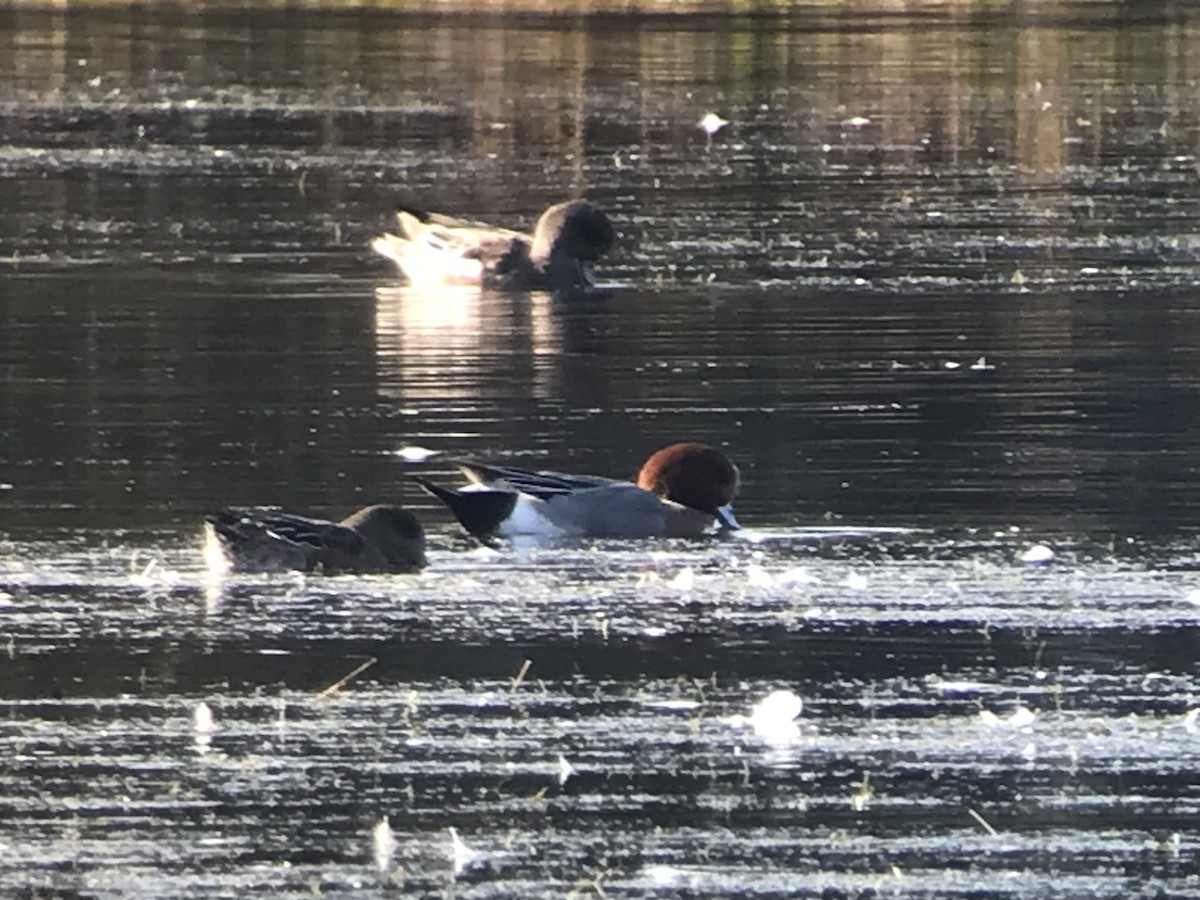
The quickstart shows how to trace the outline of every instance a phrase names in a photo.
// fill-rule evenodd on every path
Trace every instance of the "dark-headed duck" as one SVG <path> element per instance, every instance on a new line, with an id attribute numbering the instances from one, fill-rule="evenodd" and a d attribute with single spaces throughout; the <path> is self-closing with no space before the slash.
<path id="1" fill-rule="evenodd" d="M 532 235 L 451 217 L 404 208 L 397 212 L 399 234 L 383 234 L 372 241 L 372 249 L 393 261 L 413 284 L 424 286 L 455 284 L 476 285 L 496 289 L 565 291 L 595 287 L 593 265 L 614 243 L 615 233 L 608 216 L 587 201 L 577 200 L 553 205 L 540 216 Z"/>

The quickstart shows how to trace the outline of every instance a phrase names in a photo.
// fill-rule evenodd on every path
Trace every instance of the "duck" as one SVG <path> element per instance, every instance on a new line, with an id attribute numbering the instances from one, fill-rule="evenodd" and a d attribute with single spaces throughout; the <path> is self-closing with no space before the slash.
<path id="1" fill-rule="evenodd" d="M 209 569 L 217 573 L 302 571 L 307 572 L 406 573 L 419 571 L 427 565 L 424 530 L 415 515 L 407 509 L 392 505 L 373 505 L 362 508 L 339 522 L 305 517 L 263 507 L 230 507 L 206 516 L 204 522 L 205 539 L 203 553 Z"/>
<path id="2" fill-rule="evenodd" d="M 445 504 L 466 531 L 479 538 L 532 536 L 549 537 L 694 537 L 705 533 L 716 524 L 722 531 L 740 528 L 731 507 L 740 485 L 739 469 L 721 450 L 700 442 L 676 442 L 658 449 L 644 461 L 634 482 L 592 475 L 576 475 L 467 461 L 457 462 L 469 485 L 457 489 L 446 488 L 418 475 L 410 477 Z"/>
<path id="3" fill-rule="evenodd" d="M 371 244 L 375 252 L 393 261 L 410 282 L 417 286 L 474 285 L 490 289 L 567 291 L 596 288 L 593 263 L 612 248 L 616 233 L 606 213 L 585 200 L 573 200 L 550 206 L 538 219 L 533 235 L 406 207 L 397 210 L 398 234 L 380 234 Z"/>

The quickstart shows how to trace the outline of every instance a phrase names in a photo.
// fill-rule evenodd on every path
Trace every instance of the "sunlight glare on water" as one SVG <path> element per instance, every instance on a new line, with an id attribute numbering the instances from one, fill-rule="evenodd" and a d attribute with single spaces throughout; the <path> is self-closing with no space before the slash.
<path id="1" fill-rule="evenodd" d="M 1181 873 L 1178 851 L 1146 849 L 1158 831 L 1078 831 L 1068 823 L 1106 814 L 1115 798 L 1102 775 L 1116 766 L 1140 784 L 1148 809 L 1176 794 L 1188 769 L 1192 679 L 1170 663 L 1187 579 L 1135 571 L 1119 561 L 1027 568 L 1015 560 L 1016 542 L 956 561 L 906 561 L 850 590 L 846 570 L 874 572 L 871 556 L 899 555 L 907 538 L 890 536 L 807 557 L 805 579 L 753 586 L 745 578 L 749 558 L 768 573 L 796 559 L 776 543 L 683 546 L 648 554 L 637 546 L 526 551 L 464 564 L 455 550 L 438 550 L 429 574 L 412 579 L 241 576 L 226 583 L 219 603 L 206 604 L 198 558 L 190 546 L 171 549 L 159 560 L 160 583 L 130 578 L 127 547 L 93 554 L 91 584 L 62 584 L 50 546 L 7 578 L 9 635 L 23 649 L 9 668 L 9 711 L 27 726 L 7 734 L 10 780 L 36 774 L 48 797 L 10 806 L 16 860 L 80 854 L 84 837 L 41 838 L 35 825 L 50 809 L 87 810 L 89 834 L 128 861 L 126 890 L 297 889 L 319 871 L 297 858 L 286 872 L 236 864 L 260 854 L 296 855 L 292 829 L 262 831 L 280 808 L 303 833 L 303 846 L 327 857 L 318 876 L 329 887 L 366 880 L 372 830 L 385 814 L 392 837 L 377 877 L 430 891 L 452 875 L 468 885 L 536 883 L 563 886 L 600 874 L 592 853 L 605 846 L 608 889 L 667 880 L 699 890 L 807 890 L 813 883 L 849 885 L 926 879 L 950 894 L 1003 879 L 1026 891 L 1046 889 L 1046 859 L 1065 866 L 1081 852 Z M 106 669 L 108 701 L 39 699 L 55 684 L 74 694 L 62 658 L 101 659 L 131 641 L 142 650 Z M 162 852 L 187 854 L 211 874 L 185 882 L 161 869 Z M 72 596 L 92 609 L 86 631 L 60 630 Z M 882 875 L 855 861 L 885 850 L 909 861 Z M 743 839 L 729 843 L 699 824 L 710 814 L 734 823 Z M 685 564 L 698 574 L 688 592 L 646 571 L 673 573 Z M 55 774 L 67 760 L 94 771 L 89 788 Z M 1156 628 L 1129 621 L 1132 603 L 1162 610 Z M 785 700 L 797 719 L 746 727 Z M 332 694 L 325 690 L 367 656 L 378 662 Z M 445 836 L 449 826 L 476 855 L 466 865 Z M 981 854 L 971 871 L 945 875 L 963 853 Z M 879 818 L 869 831 L 831 841 L 831 833 Z M 1122 668 L 1097 667 L 1092 660 L 1119 649 Z M 809 860 L 817 849 L 842 861 L 815 869 Z M 99 870 L 88 882 L 101 891 L 118 887 Z M 914 815 L 926 822 L 920 838 L 900 824 Z M 1101 886 L 1106 880 L 1080 871 L 1073 883 Z M 136 795 L 106 788 L 132 776 Z M 745 866 L 765 854 L 780 870 Z M 1153 686 L 1153 706 L 1129 706 Z M 1117 588 L 1127 594 L 1123 610 L 1108 601 Z M 997 832 L 991 835 L 970 817 L 972 808 Z M 15 780 L 3 787 L 6 797 L 23 796 Z M 43 604 L 42 585 L 65 602 Z M 364 851 L 345 855 L 349 834 Z M 170 823 L 167 810 L 194 812 Z"/>
<path id="2" fill-rule="evenodd" d="M 1195 17 L 1181 4 L 1160 11 L 1058 2 L 1017 9 L 932 5 L 917 12 L 825 3 L 706 15 L 485 15 L 364 9 L 14 8 L 0 37 L 0 270 L 0 709 L 0 882 L 23 896 L 861 897 L 1187 896 L 1196 893 L 1196 537 L 1200 314 L 1197 304 Z M 463 457 L 628 479 L 653 449 L 682 438 L 718 444 L 741 468 L 737 534 L 686 541 L 475 542 L 409 476 L 453 485 Z M 619 237 L 596 267 L 603 289 L 582 297 L 413 287 L 369 247 L 403 205 L 526 229 L 549 204 L 582 195 L 608 213 Z M 201 517 L 222 505 L 268 505 L 335 520 L 372 502 L 403 503 L 422 519 L 431 563 L 421 575 L 210 575 L 199 554 Z"/>

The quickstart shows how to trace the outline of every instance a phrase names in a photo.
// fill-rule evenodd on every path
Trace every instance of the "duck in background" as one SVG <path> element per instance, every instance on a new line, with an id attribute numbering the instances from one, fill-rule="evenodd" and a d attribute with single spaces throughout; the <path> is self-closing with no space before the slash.
<path id="1" fill-rule="evenodd" d="M 702 443 L 678 442 L 659 449 L 644 462 L 634 482 L 595 476 L 531 470 L 510 466 L 463 462 L 458 465 L 471 484 L 458 489 L 447 489 L 419 476 L 413 478 L 429 492 L 443 501 L 467 531 L 476 537 L 532 535 L 551 537 L 687 537 L 701 535 L 716 523 L 725 531 L 740 528 L 730 508 L 740 485 L 739 469 L 721 450 Z"/>
<path id="2" fill-rule="evenodd" d="M 204 556 L 209 569 L 218 573 L 299 571 L 310 572 L 415 573 L 427 565 L 424 532 L 419 520 L 408 510 L 393 505 L 373 505 L 359 510 L 339 523 L 289 514 L 271 508 L 228 508 L 205 517 Z"/>
<path id="3" fill-rule="evenodd" d="M 614 243 L 615 231 L 607 215 L 587 201 L 577 200 L 552 205 L 540 216 L 532 235 L 409 208 L 397 210 L 399 233 L 380 235 L 370 245 L 377 253 L 392 260 L 415 286 L 474 285 L 495 289 L 568 291 L 596 287 L 593 265 Z"/>

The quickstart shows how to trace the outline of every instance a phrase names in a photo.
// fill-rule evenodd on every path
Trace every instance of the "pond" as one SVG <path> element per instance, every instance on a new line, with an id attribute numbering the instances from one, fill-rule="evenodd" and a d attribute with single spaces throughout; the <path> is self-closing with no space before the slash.
<path id="1" fill-rule="evenodd" d="M 1002 10 L 966 4 L 769 6 L 737 13 L 702 3 L 694 14 L 294 7 L 231 12 L 214 6 L 8 8 L 0 33 L 0 736 L 0 881 L 24 896 L 896 897 L 1177 896 L 1197 892 L 1196 789 L 1200 354 L 1197 21 L 1188 8 L 1056 3 Z M 718 444 L 741 466 L 740 532 L 692 541 L 475 542 L 409 475 L 450 483 L 462 457 L 629 478 L 649 451 L 678 438 Z M 526 229 L 549 204 L 583 195 L 610 215 L 619 239 L 597 268 L 604 290 L 581 296 L 411 286 L 368 246 L 404 204 Z M 429 534 L 429 568 L 411 576 L 210 575 L 199 554 L 202 515 L 224 505 L 270 505 L 334 519 L 372 502 L 402 502 Z M 710 112 L 727 122 L 711 135 L 697 125 Z"/>

